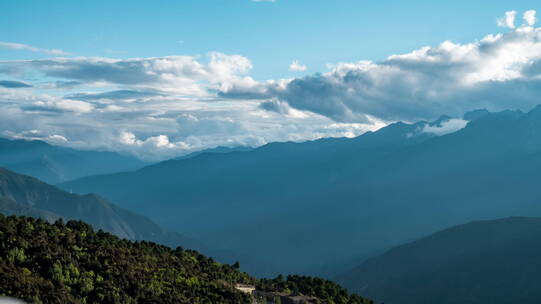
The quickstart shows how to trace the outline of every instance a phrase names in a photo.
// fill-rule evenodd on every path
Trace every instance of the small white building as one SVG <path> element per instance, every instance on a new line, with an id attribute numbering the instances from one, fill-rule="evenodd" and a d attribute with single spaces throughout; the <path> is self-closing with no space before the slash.
<path id="1" fill-rule="evenodd" d="M 244 293 L 252 295 L 251 294 L 256 290 L 255 286 L 251 285 L 241 284 L 236 284 L 235 287 L 238 290 Z"/>

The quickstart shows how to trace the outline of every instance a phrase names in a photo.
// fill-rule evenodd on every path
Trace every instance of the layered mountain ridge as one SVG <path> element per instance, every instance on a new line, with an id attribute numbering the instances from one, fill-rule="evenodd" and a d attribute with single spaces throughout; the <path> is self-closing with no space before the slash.
<path id="1" fill-rule="evenodd" d="M 137 169 L 149 164 L 148 163 L 129 156 L 121 155 L 117 153 L 111 152 L 85 151 L 51 145 L 45 142 L 37 140 L 9 140 L 4 138 L 0 138 L 0 167 L 7 168 L 20 173 L 30 175 L 51 184 L 54 184 L 91 175 L 112 173 Z"/>
<path id="2" fill-rule="evenodd" d="M 370 132 L 353 139 L 342 138 L 326 139 L 302 143 L 274 143 L 249 151 L 225 153 L 204 153 L 188 159 L 166 161 L 132 172 L 89 177 L 63 184 L 64 188 L 80 193 L 99 193 L 126 208 L 146 214 L 168 228 L 187 233 L 205 242 L 237 252 L 248 269 L 259 275 L 272 275 L 285 271 L 301 272 L 348 259 L 365 256 L 440 229 L 474 220 L 514 215 L 541 215 L 536 181 L 541 178 L 541 106 L 526 113 L 516 111 L 490 112 L 481 110 L 465 114 L 468 124 L 457 130 L 446 130 L 452 118 L 444 117 L 432 123 L 394 123 L 375 132 Z"/>

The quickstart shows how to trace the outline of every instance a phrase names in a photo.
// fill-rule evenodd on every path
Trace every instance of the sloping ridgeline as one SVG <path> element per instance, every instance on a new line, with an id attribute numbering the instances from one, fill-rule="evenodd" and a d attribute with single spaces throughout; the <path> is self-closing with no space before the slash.
<path id="1" fill-rule="evenodd" d="M 541 303 L 541 290 L 539 286 L 539 275 L 541 271 L 541 218 L 521 217 L 512 217 L 495 220 L 473 222 L 453 227 L 404 245 L 393 248 L 384 254 L 368 260 L 349 272 L 339 277 L 338 281 L 351 290 L 387 304 L 508 304 L 512 303 L 529 304 Z"/>
<path id="2" fill-rule="evenodd" d="M 0 295 L 11 296 L 35 303 L 179 303 L 267 303 L 266 299 L 257 299 L 234 288 L 238 283 L 255 285 L 259 290 L 281 294 L 294 294 L 314 297 L 314 303 L 340 303 L 363 304 L 372 302 L 355 295 L 349 295 L 344 289 L 329 281 L 306 277 L 292 276 L 285 279 L 259 280 L 239 271 L 237 267 L 221 264 L 194 251 L 189 251 L 178 248 L 174 250 L 151 242 L 131 242 L 103 232 L 94 232 L 91 226 L 79 221 L 70 221 L 65 224 L 60 221 L 50 224 L 40 219 L 0 215 Z"/>
<path id="3" fill-rule="evenodd" d="M 135 240 L 147 240 L 174 247 L 181 245 L 188 248 L 202 250 L 204 245 L 180 234 L 167 231 L 147 218 L 118 207 L 99 196 L 91 194 L 82 196 L 68 193 L 31 177 L 18 174 L 0 167 L 0 212 L 6 215 L 22 215 L 42 218 L 51 222 L 59 218 L 83 220 L 89 223 L 94 227 L 114 234 L 120 237 Z"/>

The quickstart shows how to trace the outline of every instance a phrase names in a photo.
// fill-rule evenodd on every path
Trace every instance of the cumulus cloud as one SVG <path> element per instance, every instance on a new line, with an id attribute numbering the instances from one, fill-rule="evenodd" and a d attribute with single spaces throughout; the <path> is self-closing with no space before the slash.
<path id="1" fill-rule="evenodd" d="M 182 149 L 187 149 L 190 147 L 188 145 L 182 142 L 170 142 L 168 136 L 161 134 L 156 136 L 152 136 L 147 138 L 143 140 L 138 139 L 132 132 L 126 131 L 122 131 L 120 134 L 120 143 L 126 145 L 131 146 L 142 147 L 144 151 L 148 152 L 148 150 L 171 149 L 179 148 Z"/>
<path id="2" fill-rule="evenodd" d="M 513 10 L 514 11 L 507 11 L 503 17 L 497 20 L 497 22 L 498 26 L 502 27 L 506 27 L 512 29 L 516 28 L 515 27 L 515 20 L 517 12 Z"/>
<path id="3" fill-rule="evenodd" d="M 44 49 L 35 47 L 30 45 L 18 43 L 0 41 L 0 48 L 4 48 L 11 49 L 29 51 L 33 52 L 46 53 L 44 54 L 63 56 L 69 55 L 69 53 L 56 49 Z"/>
<path id="4" fill-rule="evenodd" d="M 422 132 L 434 134 L 439 136 L 455 132 L 463 128 L 467 125 L 468 121 L 463 119 L 457 118 L 453 118 L 434 124 L 426 124 L 423 129 Z"/>
<path id="5" fill-rule="evenodd" d="M 534 10 L 527 10 L 523 15 L 523 19 L 526 25 L 531 26 L 533 26 L 537 21 L 536 15 L 536 11 Z"/>
<path id="6" fill-rule="evenodd" d="M 298 60 L 295 60 L 290 64 L 289 69 L 291 71 L 298 72 L 302 71 L 306 71 L 308 69 L 306 65 L 302 65 Z"/>
<path id="7" fill-rule="evenodd" d="M 426 46 L 408 53 L 393 55 L 380 62 L 362 61 L 332 65 L 329 72 L 294 79 L 281 86 L 269 84 L 264 87 L 257 87 L 252 91 L 261 98 L 276 98 L 299 110 L 314 112 L 342 122 L 366 122 L 368 115 L 387 121 L 405 120 L 410 121 L 435 118 L 442 114 L 458 116 L 472 109 L 483 108 L 496 111 L 504 109 L 517 108 L 527 110 L 538 104 L 541 91 L 541 29 L 524 25 L 513 31 L 502 34 L 489 35 L 478 41 L 463 44 L 446 41 L 436 46 Z M 223 96 L 235 97 L 239 91 L 234 88 L 229 92 L 223 92 Z M 249 96 L 250 91 L 245 90 L 243 96 Z"/>

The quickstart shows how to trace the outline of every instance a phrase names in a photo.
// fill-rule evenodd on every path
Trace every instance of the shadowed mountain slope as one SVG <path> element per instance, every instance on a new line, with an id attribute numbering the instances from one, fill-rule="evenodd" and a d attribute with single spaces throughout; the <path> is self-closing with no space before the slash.
<path id="1" fill-rule="evenodd" d="M 68 193 L 31 177 L 14 173 L 0 167 L 0 212 L 9 215 L 22 215 L 42 218 L 49 221 L 55 220 L 61 217 L 67 220 L 71 219 L 84 220 L 95 227 L 114 234 L 120 237 L 133 240 L 150 240 L 173 247 L 180 246 L 191 248 L 203 248 L 201 244 L 177 233 L 168 232 L 145 217 L 117 207 L 99 196 L 91 194 L 82 196 Z"/>
<path id="2" fill-rule="evenodd" d="M 380 302 L 388 304 L 465 304 L 506 304 L 519 303 L 532 304 L 541 302 L 541 292 L 538 285 L 541 268 L 541 218 L 512 217 L 503 219 L 487 221 L 479 221 L 453 227 L 408 244 L 393 248 L 381 256 L 370 259 L 351 271 L 339 277 L 337 280 L 354 292 L 359 292 Z"/>

